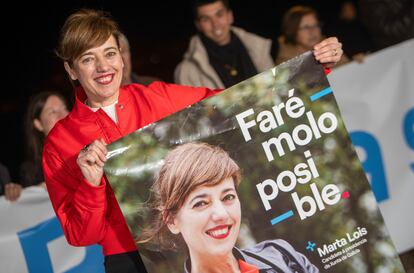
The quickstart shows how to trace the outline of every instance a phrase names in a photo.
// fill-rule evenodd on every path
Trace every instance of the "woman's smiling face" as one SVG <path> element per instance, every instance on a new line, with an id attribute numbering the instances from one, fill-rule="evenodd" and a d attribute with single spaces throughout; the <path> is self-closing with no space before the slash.
<path id="1" fill-rule="evenodd" d="M 105 43 L 100 46 L 87 50 L 76 59 L 70 67 L 68 63 L 65 63 L 65 67 L 72 80 L 78 80 L 82 87 L 83 87 L 88 98 L 88 102 L 92 104 L 93 107 L 100 107 L 108 105 L 116 101 L 118 96 L 122 78 L 123 63 L 115 37 L 112 34 Z"/>
<path id="2" fill-rule="evenodd" d="M 200 186 L 189 194 L 177 214 L 169 222 L 168 226 L 171 232 L 175 234 L 181 234 L 186 243 L 191 254 L 205 257 L 212 256 L 224 256 L 230 254 L 236 242 L 239 233 L 241 217 L 241 211 L 240 204 L 232 177 L 226 179 L 214 186 Z"/>

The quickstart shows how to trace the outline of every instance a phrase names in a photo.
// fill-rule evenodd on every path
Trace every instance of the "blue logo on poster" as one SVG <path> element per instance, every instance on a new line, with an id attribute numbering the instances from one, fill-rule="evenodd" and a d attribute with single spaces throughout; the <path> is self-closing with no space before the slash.
<path id="1" fill-rule="evenodd" d="M 51 261 L 47 246 L 47 243 L 63 235 L 63 232 L 59 223 L 56 217 L 54 217 L 35 226 L 17 233 L 23 250 L 27 266 L 28 272 L 32 273 L 36 272 L 49 273 L 53 273 L 53 270 Z M 93 272 L 104 273 L 103 262 L 103 257 L 101 247 L 97 245 L 86 248 L 86 254 L 84 259 L 81 263 L 64 272 L 66 273 L 70 273 Z"/>

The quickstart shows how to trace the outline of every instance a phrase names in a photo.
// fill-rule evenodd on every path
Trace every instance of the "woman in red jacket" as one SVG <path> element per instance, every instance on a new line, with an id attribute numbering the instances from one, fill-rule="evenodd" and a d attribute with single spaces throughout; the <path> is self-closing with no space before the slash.
<path id="1" fill-rule="evenodd" d="M 137 84 L 121 86 L 123 62 L 121 57 L 118 39 L 119 31 L 116 23 L 103 11 L 81 10 L 69 16 L 62 29 L 60 41 L 57 53 L 64 63 L 64 67 L 76 87 L 76 96 L 74 106 L 69 115 L 58 123 L 49 134 L 45 144 L 43 155 L 43 169 L 50 198 L 67 240 L 71 245 L 82 246 L 99 243 L 103 248 L 106 272 L 145 272 L 134 242 L 109 183 L 103 172 L 107 152 L 106 145 L 138 129 L 218 92 L 220 90 L 210 90 L 206 88 L 195 88 L 155 82 L 147 87 Z M 342 51 L 340 43 L 334 39 L 324 41 L 315 52 L 315 57 L 323 63 L 336 62 Z"/>

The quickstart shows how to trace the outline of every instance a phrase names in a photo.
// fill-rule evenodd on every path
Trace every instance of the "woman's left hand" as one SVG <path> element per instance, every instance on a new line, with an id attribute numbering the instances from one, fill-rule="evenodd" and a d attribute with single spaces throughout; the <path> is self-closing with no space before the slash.
<path id="1" fill-rule="evenodd" d="M 316 45 L 314 47 L 314 52 L 313 52 L 316 59 L 318 61 L 326 67 L 331 68 L 336 65 L 336 64 L 341 58 L 343 54 L 342 45 L 338 40 L 336 37 L 331 37 L 326 39 L 325 39 Z"/>

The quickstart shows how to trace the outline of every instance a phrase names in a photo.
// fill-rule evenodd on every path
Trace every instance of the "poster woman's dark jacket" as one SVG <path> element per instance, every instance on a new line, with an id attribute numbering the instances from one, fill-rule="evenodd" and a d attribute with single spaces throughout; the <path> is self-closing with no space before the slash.
<path id="1" fill-rule="evenodd" d="M 304 255 L 298 252 L 287 242 L 278 238 L 277 240 L 270 240 L 264 241 L 251 248 L 241 250 L 235 247 L 233 250 L 233 254 L 237 260 L 242 260 L 248 264 L 257 267 L 260 273 L 319 273 L 319 269 L 312 264 Z M 190 272 L 190 263 L 188 259 L 185 265 L 185 273 Z"/>

